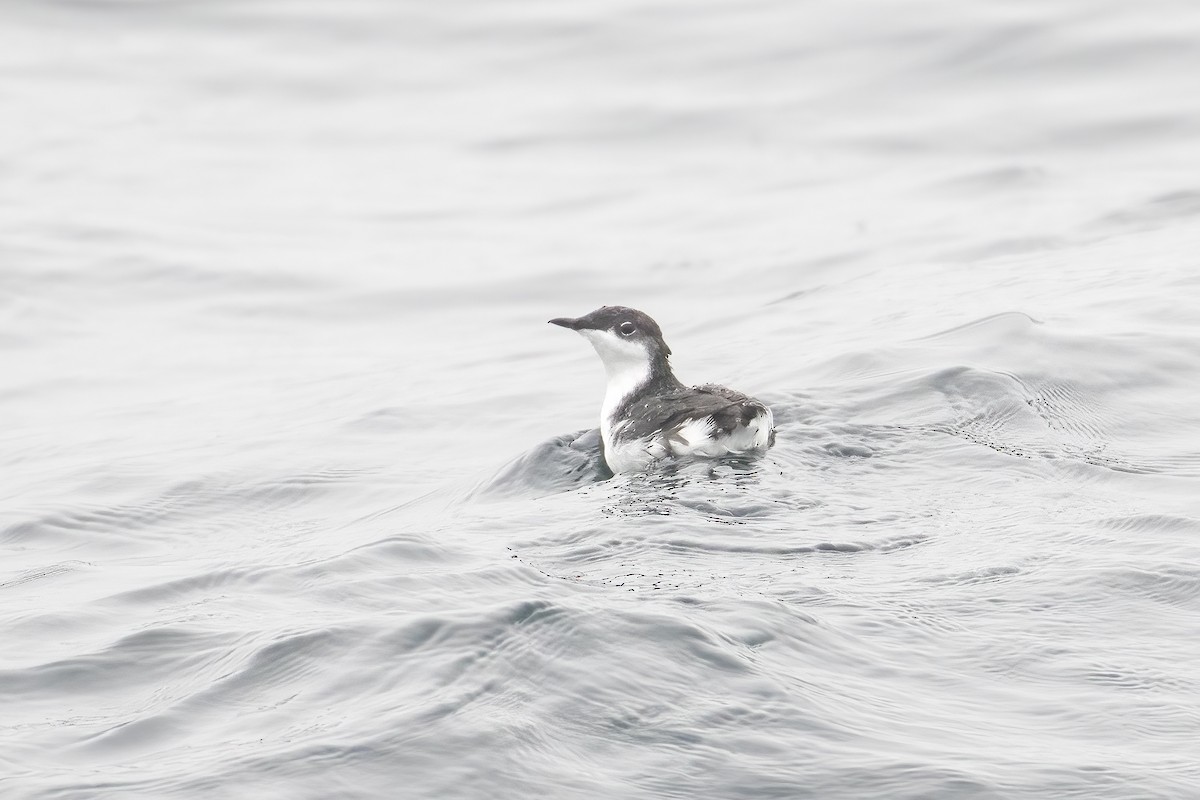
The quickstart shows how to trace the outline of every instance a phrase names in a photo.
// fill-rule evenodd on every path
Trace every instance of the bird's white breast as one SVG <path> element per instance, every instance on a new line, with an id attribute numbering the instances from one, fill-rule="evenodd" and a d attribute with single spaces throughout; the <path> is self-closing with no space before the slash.
<path id="1" fill-rule="evenodd" d="M 613 452 L 615 412 L 629 396 L 650 380 L 650 354 L 644 346 L 636 342 L 622 339 L 608 331 L 596 330 L 581 330 L 582 334 L 589 340 L 600 356 L 605 368 L 607 379 L 606 391 L 600 417 L 600 426 L 606 452 Z"/>

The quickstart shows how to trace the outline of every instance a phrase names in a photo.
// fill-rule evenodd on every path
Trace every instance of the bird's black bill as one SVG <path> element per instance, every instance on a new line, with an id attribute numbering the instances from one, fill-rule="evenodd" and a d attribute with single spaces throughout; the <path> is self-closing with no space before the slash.
<path id="1" fill-rule="evenodd" d="M 577 318 L 556 318 L 548 321 L 549 323 L 573 330 L 579 330 L 581 326 L 581 319 Z"/>

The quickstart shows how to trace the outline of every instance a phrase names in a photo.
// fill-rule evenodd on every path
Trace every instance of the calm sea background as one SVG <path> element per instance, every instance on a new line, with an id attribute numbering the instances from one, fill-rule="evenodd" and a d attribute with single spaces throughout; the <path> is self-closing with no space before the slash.
<path id="1" fill-rule="evenodd" d="M 0 798 L 174 798 L 887 798 L 1200 798 L 1200 5 L 1192 0 L 589 1 L 7 0 L 0 18 Z M 604 377 L 590 346 L 544 321 L 605 304 L 635 305 L 660 321 L 684 381 L 728 383 L 772 403 L 779 444 L 759 462 L 599 481 L 594 434 Z"/>

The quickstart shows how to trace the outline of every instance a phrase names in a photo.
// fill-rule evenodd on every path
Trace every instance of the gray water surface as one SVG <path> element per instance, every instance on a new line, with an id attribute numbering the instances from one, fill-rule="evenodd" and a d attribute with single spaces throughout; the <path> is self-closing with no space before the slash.
<path id="1" fill-rule="evenodd" d="M 12 0 L 0 12 L 0 640 L 0 795 L 6 798 L 1045 798 L 1200 798 L 1200 365 L 1200 5 L 1188 2 L 616 2 L 55 2 Z M 544 321 L 607 304 L 639 306 L 661 322 L 683 381 L 727 383 L 772 403 L 778 444 L 764 459 L 602 479 L 594 430 L 604 378 L 589 346 Z"/>

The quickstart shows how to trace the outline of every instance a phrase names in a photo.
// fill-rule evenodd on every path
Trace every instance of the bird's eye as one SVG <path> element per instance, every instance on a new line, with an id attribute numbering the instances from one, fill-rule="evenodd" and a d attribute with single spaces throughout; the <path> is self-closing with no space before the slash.
<path id="1" fill-rule="evenodd" d="M 619 330 L 622 335 L 629 336 L 636 332 L 636 328 L 633 323 L 626 321 L 619 325 Z"/>

